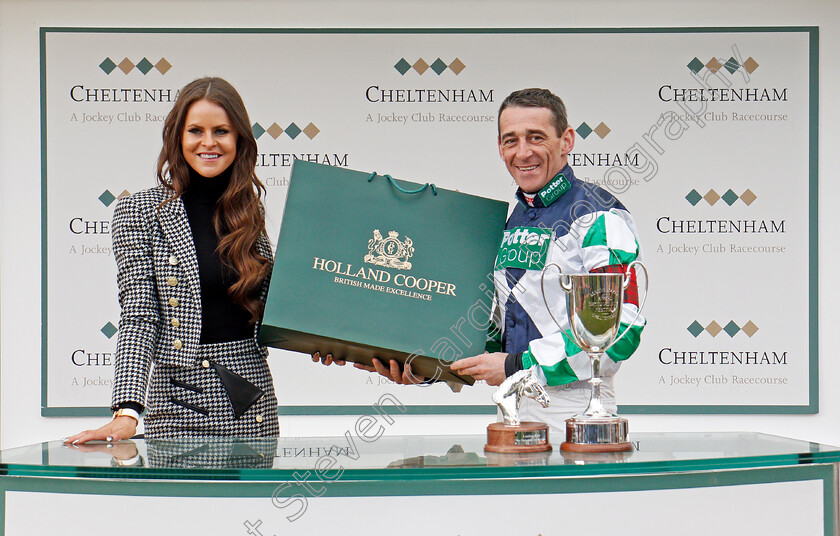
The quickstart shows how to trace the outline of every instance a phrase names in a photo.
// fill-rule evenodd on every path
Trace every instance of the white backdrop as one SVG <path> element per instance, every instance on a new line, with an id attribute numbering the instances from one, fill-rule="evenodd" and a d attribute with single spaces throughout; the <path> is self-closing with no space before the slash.
<path id="1" fill-rule="evenodd" d="M 38 342 L 41 298 L 39 290 L 40 240 L 39 216 L 38 26 L 276 26 L 281 27 L 356 26 L 361 27 L 452 26 L 456 27 L 619 26 L 821 25 L 821 88 L 820 123 L 825 127 L 838 117 L 831 90 L 837 85 L 836 31 L 838 27 L 838 10 L 827 2 L 811 2 L 804 8 L 769 9 L 761 3 L 706 3 L 695 8 L 692 4 L 656 2 L 628 7 L 616 1 L 581 7 L 573 3 L 519 2 L 514 9 L 505 3 L 371 2 L 354 3 L 352 9 L 339 2 L 242 2 L 230 13 L 223 2 L 139 2 L 111 3 L 15 2 L 5 1 L 0 3 L 0 166 L 2 181 L 2 235 L 0 239 L 2 327 L 0 440 L 5 447 L 57 437 L 100 422 L 80 419 L 45 419 L 40 417 Z M 840 444 L 840 432 L 834 424 L 840 412 L 840 398 L 832 392 L 830 381 L 840 370 L 830 358 L 831 323 L 836 315 L 830 306 L 836 290 L 825 282 L 821 299 L 823 332 L 820 343 L 824 351 L 821 365 L 820 414 L 813 416 L 633 416 L 632 425 L 635 430 L 747 429 Z M 487 416 L 402 416 L 392 429 L 393 433 L 445 433 L 449 431 L 483 430 Z M 285 435 L 340 434 L 350 417 L 285 417 L 280 423 Z M 830 151 L 823 151 L 820 186 L 821 197 L 832 193 L 837 181 L 830 162 Z M 832 238 L 825 229 L 820 238 L 821 265 L 830 268 L 834 260 Z M 541 40 L 524 38 L 515 43 L 525 55 L 541 49 Z M 768 291 L 786 304 L 787 283 L 779 273 L 778 283 Z M 823 127 L 819 146 L 834 147 L 839 137 Z M 796 144 L 802 140 L 788 139 L 765 158 L 770 161 L 788 154 L 785 143 Z M 209 41 L 205 50 L 196 51 L 197 61 L 212 61 L 214 44 Z M 532 84 L 532 80 L 511 80 L 511 88 Z M 823 204 L 821 223 L 832 216 Z M 705 159 L 713 167 L 714 154 Z M 257 70 L 270 67 L 254 65 Z"/>
<path id="2" fill-rule="evenodd" d="M 606 186 L 634 213 L 652 283 L 644 313 L 650 321 L 638 350 L 616 378 L 621 411 L 718 412 L 815 412 L 816 354 L 809 356 L 809 157 L 817 142 L 810 135 L 810 36 L 806 31 L 539 32 L 375 33 L 245 33 L 233 28 L 220 33 L 45 29 L 44 36 L 46 151 L 42 193 L 45 197 L 46 307 L 46 415 L 67 414 L 74 408 L 108 405 L 117 319 L 114 263 L 110 250 L 109 221 L 115 195 L 149 187 L 163 119 L 182 84 L 207 72 L 222 74 L 242 92 L 259 142 L 258 174 L 267 185 L 268 235 L 277 237 L 293 157 L 395 176 L 504 200 L 512 200 L 512 183 L 495 153 L 496 112 L 502 99 L 519 83 L 554 88 L 565 100 L 578 139 L 570 160 L 579 178 Z M 271 352 L 279 404 L 299 412 L 322 413 L 319 407 L 364 406 L 368 398 L 396 388 L 359 372 L 315 367 L 301 354 Z M 487 385 L 454 393 L 442 384 L 426 389 L 400 389 L 400 401 L 432 414 L 442 406 L 483 406 L 493 412 Z M 191 61 L 210 39 L 220 47 L 212 71 L 202 62 Z M 546 49 L 543 55 L 523 59 L 517 44 L 537 39 Z M 786 274 L 784 307 L 775 291 L 779 274 Z M 255 73 L 251 65 L 271 65 L 268 71 Z M 565 60 L 561 51 L 574 48 L 578 54 Z M 777 162 L 764 155 L 784 153 L 786 158 Z M 277 51 L 296 51 L 290 58 Z"/>

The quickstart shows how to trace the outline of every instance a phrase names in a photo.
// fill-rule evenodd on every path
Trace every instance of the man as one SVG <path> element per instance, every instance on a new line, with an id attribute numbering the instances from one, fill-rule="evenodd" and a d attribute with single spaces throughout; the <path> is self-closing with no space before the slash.
<path id="1" fill-rule="evenodd" d="M 590 359 L 572 341 L 562 294 L 558 292 L 555 278 L 551 313 L 564 326 L 562 331 L 548 313 L 541 289 L 542 270 L 548 263 L 557 263 L 565 274 L 596 272 L 624 272 L 627 264 L 639 257 L 638 235 L 631 215 L 617 199 L 603 189 L 577 179 L 568 163 L 568 155 L 574 148 L 575 132 L 568 124 L 565 107 L 561 99 L 545 89 L 523 89 L 510 94 L 500 106 L 497 141 L 500 155 L 518 186 L 516 196 L 519 202 L 509 218 L 494 270 L 495 287 L 493 341 L 488 344 L 488 353 L 456 361 L 450 368 L 496 386 L 516 371 L 536 365 L 537 374 L 548 387 L 552 405 L 545 409 L 530 399 L 523 399 L 520 419 L 543 421 L 555 430 L 565 430 L 564 420 L 586 409 L 591 390 L 587 381 L 591 376 Z M 645 319 L 639 317 L 626 335 L 611 349 L 601 363 L 602 400 L 609 411 L 616 411 L 613 378 L 621 362 L 629 357 L 638 346 Z M 622 332 L 637 314 L 638 298 L 634 280 L 626 294 L 622 317 Z M 549 275 L 558 273 L 552 266 Z"/>
<path id="2" fill-rule="evenodd" d="M 639 257 L 638 235 L 631 215 L 615 197 L 601 188 L 577 179 L 568 163 L 568 155 L 574 148 L 575 132 L 568 124 L 565 106 L 560 98 L 545 89 L 523 89 L 512 93 L 501 103 L 498 120 L 498 148 L 501 157 L 518 186 L 516 196 L 519 201 L 508 221 L 494 270 L 495 293 L 493 323 L 486 353 L 456 361 L 451 366 L 452 370 L 496 386 L 516 371 L 536 365 L 538 376 L 548 387 L 552 405 L 545 409 L 529 398 L 522 399 L 520 419 L 546 422 L 555 430 L 565 430 L 565 419 L 585 410 L 590 396 L 591 367 L 589 357 L 574 344 L 570 335 L 564 300 L 555 285 L 552 314 L 564 326 L 562 331 L 552 319 L 544 302 L 540 283 L 543 267 L 554 262 L 567 274 L 595 272 L 625 272 L 626 265 Z M 621 330 L 630 329 L 601 362 L 602 400 L 608 411 L 616 412 L 613 377 L 621 362 L 629 357 L 638 346 L 645 320 L 641 316 L 630 326 L 638 310 L 638 298 L 634 280 L 625 296 Z M 388 367 L 374 359 L 374 367 L 355 366 L 379 373 L 398 383 L 418 383 L 425 379 L 414 376 L 408 366 L 402 371 L 395 360 Z M 312 358 L 330 364 L 333 357 L 316 355 Z"/>

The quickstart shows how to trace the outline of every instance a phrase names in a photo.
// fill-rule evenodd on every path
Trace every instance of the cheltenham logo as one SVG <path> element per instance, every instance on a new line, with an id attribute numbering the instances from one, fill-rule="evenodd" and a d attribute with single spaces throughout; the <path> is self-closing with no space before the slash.
<path id="1" fill-rule="evenodd" d="M 600 122 L 594 129 L 584 122 L 574 131 L 583 139 L 585 139 L 594 132 L 597 136 L 603 139 L 612 131 L 604 122 Z"/>
<path id="2" fill-rule="evenodd" d="M 732 75 L 737 71 L 742 68 L 749 74 L 751 74 L 760 66 L 751 56 L 741 64 L 732 56 L 727 60 L 713 57 L 704 64 L 704 63 L 696 57 L 686 65 L 695 75 L 705 68 L 709 70 L 713 74 L 718 72 L 722 67 Z"/>
<path id="3" fill-rule="evenodd" d="M 173 66 L 163 57 L 157 63 L 153 64 L 145 57 L 135 64 L 130 59 L 126 57 L 118 64 L 107 57 L 98 65 L 104 72 L 109 75 L 117 69 L 121 70 L 126 76 L 135 68 L 140 71 L 143 75 L 147 75 L 153 68 L 158 70 L 160 73 L 165 75 Z"/>
<path id="4" fill-rule="evenodd" d="M 284 133 L 293 140 L 298 137 L 301 133 L 305 134 L 310 140 L 319 134 L 320 130 L 317 126 L 310 122 L 306 127 L 302 129 L 293 122 L 284 129 L 275 122 L 267 128 L 264 128 L 259 122 L 255 122 L 252 126 L 252 131 L 254 135 L 255 139 L 259 139 L 262 135 L 267 134 L 271 136 L 275 140 Z"/>
<path id="5" fill-rule="evenodd" d="M 380 266 L 405 270 L 411 269 L 412 265 L 408 260 L 414 253 L 413 243 L 411 239 L 406 236 L 404 242 L 398 239 L 399 233 L 395 231 L 389 231 L 387 238 L 383 238 L 379 230 L 377 229 L 373 231 L 373 238 L 368 241 L 368 253 L 364 258 L 364 262 Z"/>
<path id="6" fill-rule="evenodd" d="M 693 189 L 684 197 L 692 206 L 696 206 L 701 200 L 705 200 L 709 205 L 714 206 L 719 200 L 723 200 L 727 205 L 731 206 L 739 199 L 748 206 L 752 204 L 758 197 L 749 189 L 745 190 L 740 196 L 730 189 L 722 195 L 719 195 L 714 189 L 710 189 L 705 195 L 701 195 L 697 190 Z"/>
<path id="7" fill-rule="evenodd" d="M 393 66 L 403 77 L 409 70 L 414 69 L 420 76 L 430 69 L 439 76 L 447 69 L 451 70 L 455 75 L 459 75 L 466 67 L 460 59 L 456 58 L 448 64 L 440 58 L 429 64 L 421 58 L 416 61 L 412 64 L 402 58 Z"/>
<path id="8" fill-rule="evenodd" d="M 704 331 L 708 332 L 714 338 L 723 331 L 732 338 L 740 331 L 744 333 L 751 338 L 759 329 L 751 320 L 742 326 L 738 326 L 732 319 L 725 326 L 721 327 L 716 321 L 712 321 L 705 327 L 696 320 L 686 329 L 692 336 L 697 337 Z"/>

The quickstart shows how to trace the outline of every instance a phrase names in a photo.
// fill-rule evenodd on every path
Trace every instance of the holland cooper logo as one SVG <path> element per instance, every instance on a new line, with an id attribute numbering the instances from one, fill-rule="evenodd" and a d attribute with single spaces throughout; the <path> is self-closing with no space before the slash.
<path id="1" fill-rule="evenodd" d="M 414 253 L 413 243 L 411 239 L 406 236 L 404 241 L 398 240 L 399 233 L 395 231 L 389 231 L 387 238 L 383 238 L 379 230 L 375 229 L 373 232 L 373 238 L 368 241 L 368 253 L 364 258 L 364 262 L 380 266 L 405 270 L 410 270 L 413 266 L 408 260 Z"/>
<path id="2" fill-rule="evenodd" d="M 374 229 L 373 238 L 368 241 L 368 252 L 364 257 L 364 262 L 381 268 L 363 267 L 355 268 L 351 263 L 315 257 L 312 269 L 333 274 L 333 282 L 339 284 L 427 301 L 432 301 L 434 295 L 443 295 L 456 296 L 456 284 L 431 278 L 401 273 L 391 273 L 386 269 L 410 270 L 413 264 L 407 260 L 414 254 L 413 241 L 407 237 L 400 241 L 398 231 L 388 231 L 388 237 L 383 237 L 379 229 Z"/>

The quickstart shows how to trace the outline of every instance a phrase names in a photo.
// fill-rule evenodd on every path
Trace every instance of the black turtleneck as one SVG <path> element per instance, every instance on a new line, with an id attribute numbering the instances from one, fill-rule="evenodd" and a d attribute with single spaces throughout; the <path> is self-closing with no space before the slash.
<path id="1" fill-rule="evenodd" d="M 193 237 L 197 257 L 201 292 L 202 320 L 200 344 L 235 341 L 247 339 L 253 336 L 254 324 L 250 322 L 250 315 L 240 306 L 233 302 L 227 290 L 236 279 L 231 270 L 223 265 L 217 251 L 219 239 L 216 233 L 213 220 L 218 202 L 229 183 L 231 174 L 231 166 L 220 175 L 210 178 L 203 177 L 190 168 L 190 184 L 182 198 Z"/>

